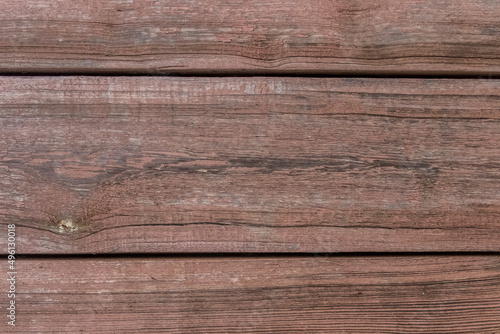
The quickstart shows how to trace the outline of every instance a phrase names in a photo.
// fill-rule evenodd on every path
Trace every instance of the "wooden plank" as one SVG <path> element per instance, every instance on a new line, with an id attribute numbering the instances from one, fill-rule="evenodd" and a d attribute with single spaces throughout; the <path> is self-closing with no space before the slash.
<path id="1" fill-rule="evenodd" d="M 500 251 L 500 80 L 242 78 L 6 77 L 0 79 L 0 216 L 4 224 L 17 224 L 19 253 L 223 252 Z M 6 252 L 6 238 L 1 238 L 0 250 Z"/>
<path id="2" fill-rule="evenodd" d="M 398 1 L 394 0 L 361 1 L 345 0 L 231 0 L 190 1 L 180 0 L 119 0 L 97 1 L 32 0 L 16 1 L 1 0 L 0 25 L 0 73 L 232 73 L 357 74 L 496 75 L 500 75 L 500 31 L 499 26 L 500 2 L 493 0 L 474 1 L 462 0 L 423 1 L 419 0 Z"/>
<path id="3" fill-rule="evenodd" d="M 17 262 L 18 279 L 16 286 L 16 327 L 8 332 L 31 333 L 310 333 L 446 333 L 494 334 L 500 332 L 500 256 L 429 256 L 383 257 L 299 258 L 274 258 L 270 257 L 250 258 L 198 258 L 42 259 L 22 259 Z M 8 288 L 5 280 L 1 279 L 2 292 Z"/>

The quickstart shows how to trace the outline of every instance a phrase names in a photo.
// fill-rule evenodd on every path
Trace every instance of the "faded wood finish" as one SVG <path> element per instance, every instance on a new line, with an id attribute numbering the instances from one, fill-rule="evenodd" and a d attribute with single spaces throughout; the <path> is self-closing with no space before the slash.
<path id="1" fill-rule="evenodd" d="M 18 270 L 22 275 L 19 280 L 17 298 L 19 321 L 13 333 L 272 333 L 412 333 L 494 334 L 500 332 L 500 256 L 461 256 L 385 257 L 298 258 L 198 258 L 42 259 L 18 261 Z M 2 291 L 7 289 L 5 280 L 1 280 Z"/>
<path id="2" fill-rule="evenodd" d="M 238 252 L 500 251 L 500 80 L 225 78 L 126 78 L 120 77 L 16 78 L 0 78 L 0 213 L 3 224 L 16 223 L 19 253 Z M 0 250 L 6 252 L 6 238 L 1 239 Z"/>
<path id="3" fill-rule="evenodd" d="M 116 0 L 88 1 L 46 0 L 0 1 L 0 227 L 0 254 L 7 253 L 7 224 L 15 224 L 16 263 L 0 261 L 3 319 L 0 332 L 16 333 L 389 333 L 500 334 L 500 79 L 500 8 L 500 0 L 378 1 L 343 0 Z M 15 297 L 16 327 L 8 326 L 7 307 Z M 16 270 L 16 296 L 9 295 L 9 275 Z M 132 75 L 166 74 L 179 76 L 140 77 Z M 397 79 L 411 76 L 429 79 Z"/>
<path id="4" fill-rule="evenodd" d="M 345 0 L 224 0 L 220 1 L 150 0 L 71 1 L 51 0 L 30 0 L 16 1 L 0 0 L 0 73 L 228 73 L 359 74 L 499 75 L 500 71 L 500 30 L 499 26 L 500 2 L 495 0 L 398 1 L 394 0 L 361 1 Z"/>

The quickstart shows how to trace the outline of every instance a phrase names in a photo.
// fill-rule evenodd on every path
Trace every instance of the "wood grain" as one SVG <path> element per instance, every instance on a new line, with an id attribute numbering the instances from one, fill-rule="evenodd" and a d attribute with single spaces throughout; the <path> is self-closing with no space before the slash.
<path id="1" fill-rule="evenodd" d="M 186 1 L 182 0 L 118 0 L 96 1 L 40 0 L 11 1 L 0 0 L 0 73 L 231 73 L 354 74 L 411 75 L 476 75 L 487 76 L 500 74 L 500 30 L 499 26 L 500 2 L 493 0 L 470 1 L 462 0 L 424 1 L 420 0 L 397 1 L 393 0 L 361 1 L 355 0 L 231 0 Z"/>
<path id="2" fill-rule="evenodd" d="M 0 216 L 4 224 L 17 223 L 19 253 L 232 252 L 313 252 L 500 251 L 500 80 L 227 78 L 7 77 L 0 78 Z M 1 238 L 0 250 L 6 252 L 6 239 Z"/>
<path id="3" fill-rule="evenodd" d="M 188 258 L 52 259 L 19 259 L 16 301 L 18 318 L 13 333 L 291 333 L 444 333 L 495 334 L 500 332 L 500 256 L 435 256 L 383 257 L 351 257 L 329 258 L 315 257 L 277 258 L 269 257 L 247 258 Z M 1 280 L 2 291 L 7 289 L 6 280 Z"/>

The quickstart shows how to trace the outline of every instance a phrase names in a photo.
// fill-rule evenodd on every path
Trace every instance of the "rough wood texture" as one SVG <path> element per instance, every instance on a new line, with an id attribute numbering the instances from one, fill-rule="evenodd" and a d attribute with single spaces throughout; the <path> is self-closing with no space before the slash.
<path id="1" fill-rule="evenodd" d="M 500 256 L 430 256 L 426 257 L 254 258 L 54 259 L 18 260 L 19 283 L 16 301 L 19 320 L 16 330 L 20 333 L 281 333 L 440 333 L 498 334 L 500 330 Z M 7 289 L 6 280 L 1 280 L 2 291 Z"/>
<path id="2" fill-rule="evenodd" d="M 225 78 L 112 78 L 102 77 L 32 78 L 0 78 L 0 213 L 3 223 L 18 224 L 18 251 L 24 253 L 207 252 L 337 252 L 360 251 L 500 251 L 500 80 Z M 0 248 L 4 253 L 6 240 L 2 238 Z"/>
<path id="3" fill-rule="evenodd" d="M 7 73 L 194 73 L 310 73 L 419 74 L 440 74 L 500 75 L 500 30 L 499 26 L 500 2 L 496 0 L 451 0 L 433 1 L 411 0 L 406 1 L 388 0 L 365 1 L 351 0 L 218 0 L 196 1 L 174 0 L 120 0 L 96 1 L 26 0 L 20 1 L 0 0 L 0 72 Z"/>

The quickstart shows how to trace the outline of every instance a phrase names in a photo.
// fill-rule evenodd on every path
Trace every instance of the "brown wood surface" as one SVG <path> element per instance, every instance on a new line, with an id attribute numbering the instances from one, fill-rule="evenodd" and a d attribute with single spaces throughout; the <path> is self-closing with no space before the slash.
<path id="1" fill-rule="evenodd" d="M 247 252 L 500 251 L 500 80 L 241 78 L 8 77 L 0 79 L 0 216 L 4 224 L 17 223 L 19 253 Z M 6 239 L 1 238 L 0 251 L 6 252 Z"/>
<path id="2" fill-rule="evenodd" d="M 18 318 L 16 328 L 8 331 L 14 333 L 283 333 L 440 333 L 498 334 L 500 330 L 500 256 L 443 256 L 399 257 L 279 258 L 268 257 L 248 258 L 183 258 L 53 259 L 19 260 L 17 265 L 19 273 L 16 298 Z M 7 289 L 6 280 L 2 279 L 0 287 Z"/>
<path id="3" fill-rule="evenodd" d="M 0 231 L 0 279 L 1 333 L 389 333 L 500 334 L 500 69 L 500 0 L 369 0 L 110 0 L 96 1 L 38 0 L 0 1 Z M 8 326 L 8 304 L 16 300 L 16 327 Z M 14 247 L 11 224 L 15 224 L 15 263 L 4 255 Z M 16 271 L 15 298 L 9 292 L 11 271 Z"/>
<path id="4" fill-rule="evenodd" d="M 174 0 L 123 0 L 89 1 L 33 0 L 14 1 L 0 0 L 0 73 L 238 73 L 344 74 L 349 73 L 403 75 L 417 74 L 444 75 L 500 75 L 500 2 L 496 0 L 447 0 L 433 1 L 411 0 L 404 1 L 390 0 L 363 1 L 353 0 L 216 0 L 196 1 Z"/>

